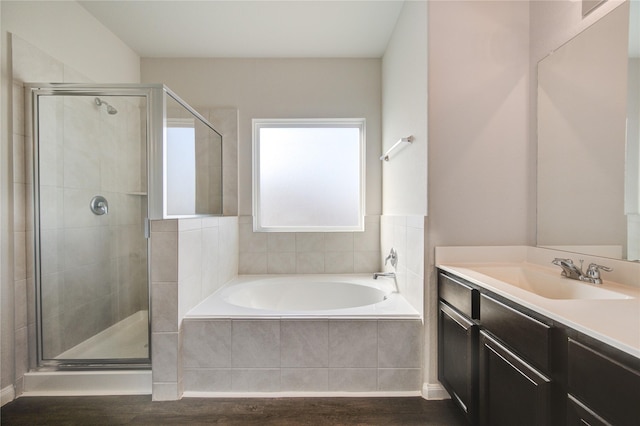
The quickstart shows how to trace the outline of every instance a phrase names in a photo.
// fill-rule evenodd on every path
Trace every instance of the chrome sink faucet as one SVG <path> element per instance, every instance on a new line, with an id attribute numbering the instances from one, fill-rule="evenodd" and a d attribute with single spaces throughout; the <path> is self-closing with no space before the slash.
<path id="1" fill-rule="evenodd" d="M 555 258 L 552 262 L 553 264 L 561 267 L 562 271 L 561 275 L 568 278 L 579 280 L 584 275 L 582 271 L 582 259 L 580 268 L 576 266 L 571 259 Z"/>
<path id="2" fill-rule="evenodd" d="M 552 262 L 553 264 L 561 267 L 563 271 L 562 271 L 561 275 L 568 278 L 595 284 L 602 284 L 602 278 L 601 280 L 600 269 L 609 272 L 613 271 L 612 268 L 592 263 L 589 264 L 586 274 L 582 271 L 583 260 L 580 260 L 580 267 L 576 266 L 571 259 L 555 258 Z"/>
<path id="3" fill-rule="evenodd" d="M 602 284 L 602 280 L 600 274 L 600 270 L 609 272 L 613 271 L 613 268 L 595 264 L 596 263 L 590 263 L 588 267 L 586 272 L 586 276 L 579 278 L 583 281 L 590 282 L 596 284 Z"/>

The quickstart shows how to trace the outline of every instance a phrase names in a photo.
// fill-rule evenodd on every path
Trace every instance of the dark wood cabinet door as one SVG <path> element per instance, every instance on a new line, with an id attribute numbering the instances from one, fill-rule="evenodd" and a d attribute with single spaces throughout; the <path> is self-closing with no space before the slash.
<path id="1" fill-rule="evenodd" d="M 450 394 L 452 398 L 463 411 L 471 424 L 476 424 L 477 414 L 477 347 L 478 326 L 474 323 L 441 301 L 439 319 L 439 355 L 438 372 L 440 381 Z"/>
<path id="2" fill-rule="evenodd" d="M 490 426 L 536 425 L 545 426 L 551 424 L 551 383 L 550 379 L 531 366 L 487 333 L 482 331 L 479 338 L 480 355 L 479 360 L 479 412 L 480 424 Z"/>

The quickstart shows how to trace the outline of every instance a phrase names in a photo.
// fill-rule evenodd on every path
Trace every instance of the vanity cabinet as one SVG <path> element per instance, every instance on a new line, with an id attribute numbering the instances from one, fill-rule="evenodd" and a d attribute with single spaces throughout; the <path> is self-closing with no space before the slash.
<path id="1" fill-rule="evenodd" d="M 438 276 L 439 312 L 439 352 L 438 367 L 439 379 L 472 425 L 640 425 L 640 359 L 507 299 L 449 272 L 440 270 Z"/>
<path id="2" fill-rule="evenodd" d="M 472 424 L 497 426 L 502 425 L 549 425 L 551 417 L 551 380 L 545 373 L 550 367 L 551 326 L 527 315 L 486 294 L 477 286 L 451 274 L 440 272 L 438 289 L 439 299 L 439 360 L 438 365 L 439 379 Z"/>

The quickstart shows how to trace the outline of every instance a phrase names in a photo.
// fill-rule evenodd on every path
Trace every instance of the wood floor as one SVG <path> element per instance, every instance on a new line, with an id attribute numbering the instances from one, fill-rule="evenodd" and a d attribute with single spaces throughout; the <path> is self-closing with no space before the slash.
<path id="1" fill-rule="evenodd" d="M 451 401 L 427 401 L 419 397 L 401 398 L 283 398 L 261 399 L 217 399 L 185 398 L 179 401 L 152 402 L 150 396 L 110 396 L 106 397 L 22 397 L 1 408 L 0 421 L 1 425 L 162 425 L 240 425 L 244 426 L 259 425 L 311 425 L 315 426 L 334 425 L 380 425 L 391 426 L 430 425 L 461 426 L 467 424 Z"/>

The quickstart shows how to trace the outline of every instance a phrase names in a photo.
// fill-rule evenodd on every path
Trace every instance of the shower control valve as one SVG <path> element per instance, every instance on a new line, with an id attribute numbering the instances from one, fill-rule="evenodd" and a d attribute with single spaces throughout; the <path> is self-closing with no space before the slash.
<path id="1" fill-rule="evenodd" d="M 103 215 L 108 214 L 108 201 L 103 196 L 97 195 L 92 198 L 90 204 L 90 208 L 92 212 L 96 215 Z"/>
<path id="2" fill-rule="evenodd" d="M 386 257 L 384 262 L 386 266 L 389 260 L 390 261 L 392 266 L 395 268 L 397 267 L 398 259 L 397 255 L 397 251 L 393 248 L 391 248 L 389 255 Z"/>

